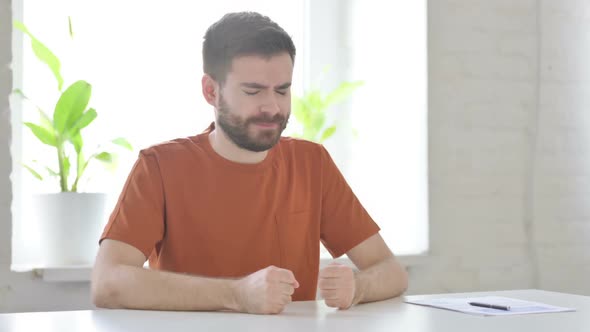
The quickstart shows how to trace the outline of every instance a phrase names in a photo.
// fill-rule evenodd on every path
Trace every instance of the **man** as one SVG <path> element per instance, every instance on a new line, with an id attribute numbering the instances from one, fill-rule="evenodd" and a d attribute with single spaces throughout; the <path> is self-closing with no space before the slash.
<path id="1" fill-rule="evenodd" d="M 381 300 L 399 295 L 407 288 L 407 276 L 378 233 L 379 229 L 356 198 L 327 152 L 321 145 L 306 141 L 280 137 L 290 115 L 290 90 L 295 54 L 293 42 L 284 30 L 268 18 L 256 13 L 229 13 L 209 28 L 203 42 L 204 75 L 202 79 L 202 94 L 215 110 L 215 122 L 202 134 L 157 145 L 141 151 L 103 234 L 93 273 L 92 284 L 93 301 L 98 307 L 164 310 L 230 310 L 252 313 L 280 313 L 291 300 L 315 300 L 317 288 L 328 306 L 346 309 L 357 303 Z M 320 239 L 335 258 L 345 253 L 360 271 L 356 272 L 348 266 L 333 264 L 319 271 L 319 245 Z M 141 267 L 149 257 L 151 270 Z"/>

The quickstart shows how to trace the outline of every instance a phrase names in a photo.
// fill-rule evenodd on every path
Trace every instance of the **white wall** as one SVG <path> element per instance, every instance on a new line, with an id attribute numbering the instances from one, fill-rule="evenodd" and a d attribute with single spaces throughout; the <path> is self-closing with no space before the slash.
<path id="1" fill-rule="evenodd" d="M 590 294 L 590 16 L 590 2 L 583 0 L 572 0 L 562 1 L 542 0 L 540 14 L 542 24 L 539 31 L 540 51 L 540 89 L 538 125 L 538 136 L 535 149 L 534 188 L 534 231 L 540 266 L 539 286 L 543 288 Z"/>
<path id="2" fill-rule="evenodd" d="M 429 0 L 429 119 L 430 217 L 432 262 L 412 269 L 411 293 L 504 289 L 531 287 L 590 295 L 590 203 L 590 133 L 590 108 L 589 91 L 590 75 L 589 3 L 585 1 L 519 0 Z"/>
<path id="3" fill-rule="evenodd" d="M 516 0 L 504 1 L 462 1 L 438 0 L 429 2 L 429 168 L 431 248 L 432 260 L 426 265 L 413 269 L 414 283 L 411 290 L 419 293 L 531 287 L 535 268 L 531 257 L 526 225 L 529 221 L 531 150 L 533 140 L 531 124 L 537 110 L 537 1 Z"/>
<path id="4" fill-rule="evenodd" d="M 429 0 L 429 140 L 431 256 L 425 264 L 411 267 L 410 293 L 420 293 L 538 287 L 590 295 L 590 204 L 585 204 L 590 195 L 590 121 L 589 78 L 590 66 L 586 65 L 590 48 L 589 3 L 581 0 L 554 1 L 550 0 Z M 10 116 L 8 110 L 8 95 L 11 89 L 10 54 L 10 26 L 1 23 L 0 31 L 0 311 L 55 310 L 91 308 L 87 283 L 43 283 L 29 273 L 9 272 L 11 222 L 10 203 Z M 0 0 L 0 22 L 10 21 L 11 0 Z"/>

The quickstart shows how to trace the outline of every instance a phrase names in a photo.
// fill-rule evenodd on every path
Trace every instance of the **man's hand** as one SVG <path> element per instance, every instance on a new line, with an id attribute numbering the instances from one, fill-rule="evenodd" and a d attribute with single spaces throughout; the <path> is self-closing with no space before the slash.
<path id="1" fill-rule="evenodd" d="M 285 306 L 292 301 L 291 295 L 294 293 L 295 288 L 299 288 L 299 284 L 291 271 L 273 266 L 270 266 L 236 281 L 234 292 L 236 308 L 236 311 L 259 314 L 277 314 L 283 311 Z"/>
<path id="2" fill-rule="evenodd" d="M 354 273 L 351 267 L 336 263 L 332 263 L 320 271 L 318 285 L 320 291 L 320 295 L 324 298 L 326 304 L 330 307 L 336 307 L 340 309 L 348 309 L 355 303 L 356 281 Z"/>

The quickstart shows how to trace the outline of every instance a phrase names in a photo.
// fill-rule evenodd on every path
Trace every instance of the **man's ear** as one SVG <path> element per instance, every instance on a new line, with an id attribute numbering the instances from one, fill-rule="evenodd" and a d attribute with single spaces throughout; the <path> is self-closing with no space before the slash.
<path id="1" fill-rule="evenodd" d="M 217 96 L 219 93 L 220 86 L 212 77 L 205 73 L 202 78 L 202 92 L 205 99 L 211 106 L 217 107 Z"/>

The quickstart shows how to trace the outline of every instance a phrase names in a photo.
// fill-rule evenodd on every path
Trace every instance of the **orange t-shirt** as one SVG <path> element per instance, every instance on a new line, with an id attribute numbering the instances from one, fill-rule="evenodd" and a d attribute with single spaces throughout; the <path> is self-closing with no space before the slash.
<path id="1" fill-rule="evenodd" d="M 319 267 L 319 245 L 320 239 L 334 257 L 340 256 L 380 230 L 358 201 L 326 150 L 321 145 L 298 139 L 282 138 L 268 153 L 262 162 L 255 164 L 236 163 L 223 158 L 213 150 L 208 137 L 211 127 L 204 134 L 160 144 L 141 151 L 101 237 L 121 241 L 136 247 L 149 259 L 150 268 L 207 277 L 241 277 L 271 265 L 291 270 L 300 284 L 293 296 L 293 300 L 315 300 Z"/>

